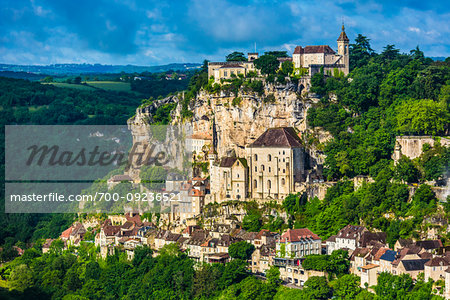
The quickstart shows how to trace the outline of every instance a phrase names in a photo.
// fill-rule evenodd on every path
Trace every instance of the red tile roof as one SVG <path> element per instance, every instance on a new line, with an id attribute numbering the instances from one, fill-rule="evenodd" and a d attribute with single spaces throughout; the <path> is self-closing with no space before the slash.
<path id="1" fill-rule="evenodd" d="M 297 242 L 302 240 L 303 239 L 309 239 L 320 240 L 320 237 L 307 228 L 302 228 L 300 229 L 288 229 L 281 237 L 281 242 Z"/>
<path id="2" fill-rule="evenodd" d="M 60 236 L 62 239 L 69 239 L 70 235 L 72 231 L 72 226 L 70 227 L 64 231 L 62 233 Z"/>

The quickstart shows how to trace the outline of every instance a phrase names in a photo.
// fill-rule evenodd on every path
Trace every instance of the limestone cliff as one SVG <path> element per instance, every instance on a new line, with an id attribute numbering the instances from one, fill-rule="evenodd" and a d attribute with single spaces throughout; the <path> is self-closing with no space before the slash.
<path id="1" fill-rule="evenodd" d="M 199 133 L 205 133 L 217 137 L 216 148 L 219 157 L 227 156 L 230 152 L 234 152 L 237 156 L 245 157 L 245 147 L 250 144 L 268 128 L 275 127 L 294 127 L 299 131 L 301 136 L 307 132 L 306 115 L 308 109 L 318 100 L 309 98 L 297 92 L 295 85 L 281 86 L 266 85 L 262 94 L 240 91 L 237 96 L 224 93 L 212 94 L 202 91 L 190 102 L 190 109 L 193 113 L 193 117 L 188 120 L 181 118 L 181 104 L 171 114 L 173 126 L 183 128 L 186 132 Z M 154 102 L 147 106 L 143 106 L 137 109 L 136 116 L 129 120 L 129 125 L 133 133 L 134 140 L 138 141 L 147 139 L 145 131 L 139 128 L 143 124 L 149 124 L 152 119 L 152 114 L 162 105 L 174 102 L 180 102 L 183 96 L 181 93 L 179 96 L 172 96 Z M 316 178 L 320 178 L 321 169 L 324 156 L 320 150 L 309 147 L 307 148 L 309 168 L 316 170 Z M 323 133 L 318 137 L 321 142 L 330 137 Z M 213 133 L 213 122 L 215 126 L 215 133 Z"/>

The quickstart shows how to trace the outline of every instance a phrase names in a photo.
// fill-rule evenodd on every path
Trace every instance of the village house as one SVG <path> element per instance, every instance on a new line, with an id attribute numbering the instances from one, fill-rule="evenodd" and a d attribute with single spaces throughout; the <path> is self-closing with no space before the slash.
<path id="1" fill-rule="evenodd" d="M 198 155 L 203 152 L 208 150 L 208 149 L 212 142 L 212 138 L 209 134 L 205 133 L 196 133 L 187 138 L 186 143 L 187 151 L 196 155 Z"/>
<path id="2" fill-rule="evenodd" d="M 361 271 L 360 282 L 362 288 L 369 288 L 377 284 L 377 278 L 380 272 L 379 269 L 379 265 L 375 264 L 371 264 L 361 267 Z"/>
<path id="3" fill-rule="evenodd" d="M 252 273 L 257 274 L 265 275 L 267 271 L 273 264 L 273 259 L 275 256 L 275 243 L 274 243 L 270 245 L 263 245 L 260 247 L 256 248 L 254 252 L 252 253 L 251 262 L 251 267 Z"/>
<path id="4" fill-rule="evenodd" d="M 311 254 L 321 254 L 321 240 L 319 236 L 315 234 L 307 228 L 300 229 L 288 229 L 285 233 L 284 232 L 276 243 L 276 253 L 277 257 L 282 258 L 301 258 Z"/>
<path id="5" fill-rule="evenodd" d="M 291 283 L 298 286 L 303 286 L 308 279 L 313 276 L 325 276 L 328 274 L 323 271 L 310 270 L 306 270 L 302 267 L 301 263 L 301 259 L 295 258 L 287 258 L 273 257 L 273 265 L 280 270 L 280 278 L 287 283 Z"/>
<path id="6" fill-rule="evenodd" d="M 220 202 L 230 200 L 244 200 L 247 198 L 248 190 L 248 167 L 246 159 L 234 157 L 224 157 L 217 165 L 215 161 L 217 157 L 213 154 L 209 154 L 210 161 L 211 191 L 212 201 L 220 203 Z"/>
<path id="7" fill-rule="evenodd" d="M 430 278 L 434 281 L 443 280 L 445 279 L 445 271 L 449 268 L 450 264 L 447 257 L 435 257 L 426 262 L 424 266 L 425 280 L 427 283 Z"/>
<path id="8" fill-rule="evenodd" d="M 385 272 L 392 273 L 392 263 L 395 259 L 397 254 L 397 252 L 392 250 L 386 250 L 386 251 L 380 258 L 379 262 L 380 268 L 380 272 Z"/>
<path id="9" fill-rule="evenodd" d="M 334 240 L 327 241 L 327 254 L 331 254 L 335 250 L 343 249 L 352 251 L 356 249 L 356 248 L 360 246 L 360 241 L 362 234 L 368 230 L 362 226 L 348 225 L 341 229 L 338 233 L 333 239 Z"/>

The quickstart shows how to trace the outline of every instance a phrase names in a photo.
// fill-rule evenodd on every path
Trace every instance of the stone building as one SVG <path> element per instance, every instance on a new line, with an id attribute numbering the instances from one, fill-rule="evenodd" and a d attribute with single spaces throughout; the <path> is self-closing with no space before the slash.
<path id="1" fill-rule="evenodd" d="M 276 243 L 276 256 L 280 258 L 301 258 L 311 254 L 321 254 L 321 240 L 319 236 L 315 234 L 310 230 L 306 228 L 300 229 L 288 229 L 281 237 Z"/>
<path id="2" fill-rule="evenodd" d="M 236 76 L 241 75 L 245 76 L 252 71 L 257 72 L 254 65 L 253 61 L 258 58 L 258 53 L 248 53 L 248 61 L 240 61 L 218 62 L 208 62 L 208 78 L 214 77 L 215 82 L 219 82 L 222 79 L 229 79 L 233 77 L 231 76 Z"/>
<path id="3" fill-rule="evenodd" d="M 215 155 L 210 156 L 210 171 L 212 202 L 218 202 L 230 200 L 243 200 L 247 198 L 248 184 L 248 169 L 247 162 L 244 158 L 230 157 L 226 157 L 222 158 L 219 164 L 215 164 Z"/>
<path id="4" fill-rule="evenodd" d="M 344 24 L 342 26 L 342 31 L 337 41 L 338 50 L 337 54 L 329 45 L 309 46 L 297 46 L 294 51 L 293 56 L 293 62 L 296 69 L 304 68 L 308 69 L 308 73 L 311 77 L 323 67 L 325 73 L 330 72 L 332 75 L 335 70 L 342 71 L 346 76 L 349 72 L 349 40 L 345 32 Z"/>
<path id="5" fill-rule="evenodd" d="M 269 128 L 254 142 L 246 148 L 249 171 L 249 190 L 250 198 L 257 199 L 283 199 L 288 195 L 295 192 L 295 183 L 304 181 L 306 155 L 300 138 L 292 127 L 283 127 L 279 128 Z"/>

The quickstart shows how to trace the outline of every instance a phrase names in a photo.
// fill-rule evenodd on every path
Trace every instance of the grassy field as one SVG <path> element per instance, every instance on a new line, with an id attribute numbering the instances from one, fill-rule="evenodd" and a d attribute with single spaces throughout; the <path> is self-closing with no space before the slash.
<path id="1" fill-rule="evenodd" d="M 131 88 L 130 83 L 123 82 L 109 81 L 86 81 L 87 85 L 106 90 L 110 90 L 120 92 L 131 92 Z"/>
<path id="2" fill-rule="evenodd" d="M 94 88 L 90 86 L 78 84 L 73 84 L 58 82 L 53 82 L 49 83 L 44 83 L 47 84 L 51 84 L 57 87 L 66 88 L 70 88 L 84 90 L 94 90 Z"/>

